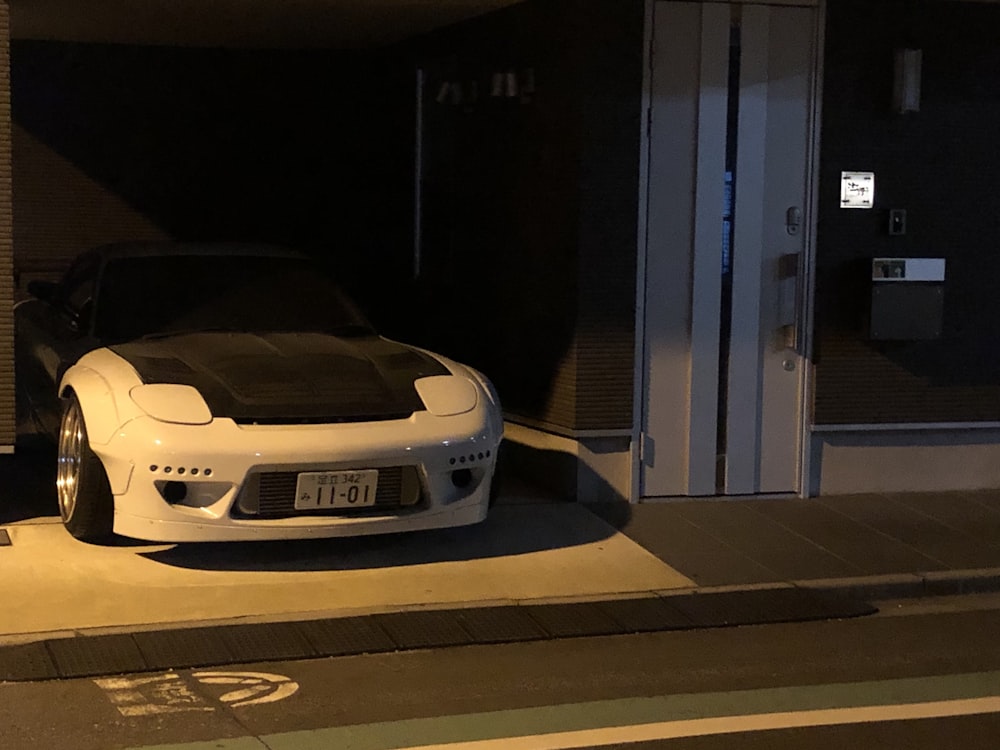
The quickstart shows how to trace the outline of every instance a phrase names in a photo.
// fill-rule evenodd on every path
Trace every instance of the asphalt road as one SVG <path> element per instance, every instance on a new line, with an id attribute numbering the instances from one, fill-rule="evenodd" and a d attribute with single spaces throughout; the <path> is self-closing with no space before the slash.
<path id="1" fill-rule="evenodd" d="M 376 748 L 450 745 L 454 750 L 531 747 L 669 748 L 675 750 L 730 748 L 993 748 L 1000 729 L 1000 595 L 880 603 L 880 615 L 850 620 L 714 629 L 448 649 L 123 676 L 114 678 L 0 684 L 0 745 L 6 750 L 61 746 L 82 750 L 180 745 L 195 750 L 302 750 L 312 748 Z"/>

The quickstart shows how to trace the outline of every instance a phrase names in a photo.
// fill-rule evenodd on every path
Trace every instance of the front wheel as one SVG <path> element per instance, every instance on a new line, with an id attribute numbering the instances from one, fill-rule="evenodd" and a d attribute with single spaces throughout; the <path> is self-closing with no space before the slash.
<path id="1" fill-rule="evenodd" d="M 72 536 L 82 541 L 95 543 L 108 540 L 112 536 L 114 507 L 112 494 L 105 470 L 99 459 L 90 448 L 81 407 L 75 395 L 71 395 L 65 404 L 59 433 L 57 467 L 57 492 L 60 514 L 63 524 Z"/>

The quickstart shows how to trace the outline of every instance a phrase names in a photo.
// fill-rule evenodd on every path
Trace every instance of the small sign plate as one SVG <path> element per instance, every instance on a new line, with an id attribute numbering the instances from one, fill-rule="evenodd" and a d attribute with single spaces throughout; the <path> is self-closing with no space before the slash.
<path id="1" fill-rule="evenodd" d="M 875 191 L 875 172 L 842 172 L 840 198 L 840 208 L 853 208 L 870 209 L 874 207 Z"/>

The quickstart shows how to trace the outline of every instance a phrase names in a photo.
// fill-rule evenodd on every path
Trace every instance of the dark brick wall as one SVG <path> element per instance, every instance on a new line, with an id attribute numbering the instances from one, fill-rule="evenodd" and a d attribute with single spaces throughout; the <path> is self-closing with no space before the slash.
<path id="1" fill-rule="evenodd" d="M 642 65 L 642 1 L 531 0 L 400 48 L 401 65 L 424 66 L 428 77 L 425 275 L 426 301 L 439 318 L 427 333 L 436 346 L 481 367 L 495 380 L 510 416 L 563 431 L 627 428 L 631 426 L 638 175 Z M 489 96 L 493 73 L 512 70 L 523 78 L 530 68 L 537 89 L 528 99 Z M 479 100 L 458 105 L 434 100 L 444 81 L 461 83 L 466 93 L 478 86 Z"/>
<path id="2" fill-rule="evenodd" d="M 1000 260 L 996 246 L 1000 225 L 1000 193 L 995 186 L 1000 160 L 1000 5 L 967 2 L 831 0 L 828 7 L 824 88 L 816 298 L 817 323 L 815 421 L 820 424 L 1000 420 L 1000 306 L 996 305 Z M 920 342 L 872 342 L 866 336 L 870 289 L 870 259 L 878 256 L 945 257 L 947 265 L 943 335 L 939 340 Z M 921 111 L 898 116 L 890 111 L 894 51 L 898 46 L 923 49 Z M 877 201 L 873 210 L 842 210 L 837 207 L 841 170 L 876 171 Z M 888 208 L 907 209 L 908 233 L 897 238 L 886 231 Z"/>
<path id="3" fill-rule="evenodd" d="M 12 50 L 13 115 L 21 145 L 15 160 L 18 183 L 16 255 L 28 268 L 51 257 L 66 258 L 94 243 L 154 235 L 186 239 L 267 241 L 291 245 L 330 259 L 342 272 L 346 287 L 365 290 L 376 286 L 371 279 L 405 271 L 387 248 L 399 245 L 409 228 L 385 219 L 383 181 L 398 168 L 380 142 L 386 125 L 378 113 L 380 65 L 357 55 L 328 52 L 243 51 L 15 41 Z"/>
<path id="4" fill-rule="evenodd" d="M 636 251 L 638 215 L 638 184 L 641 122 L 641 86 L 643 51 L 643 21 L 642 2 L 617 2 L 593 4 L 590 17 L 581 17 L 580 84 L 583 149 L 579 233 L 580 270 L 579 313 L 576 326 L 578 343 L 576 428 L 580 429 L 629 428 L 632 424 L 636 281 Z"/>
<path id="5" fill-rule="evenodd" d="M 9 80 L 10 74 L 9 33 L 9 4 L 0 0 L 0 448 L 8 448 L 14 445 L 15 435 L 15 416 L 14 377 L 10 355 L 13 351 L 13 296 L 12 197 L 10 99 Z"/>
<path id="6" fill-rule="evenodd" d="M 15 298 L 21 299 L 27 296 L 26 287 L 34 279 L 54 280 L 60 277 L 72 258 L 84 248 L 123 238 L 142 239 L 162 239 L 168 236 L 158 225 L 143 215 L 105 185 L 97 181 L 23 128 L 15 125 L 12 134 L 14 195 L 13 199 Z"/>

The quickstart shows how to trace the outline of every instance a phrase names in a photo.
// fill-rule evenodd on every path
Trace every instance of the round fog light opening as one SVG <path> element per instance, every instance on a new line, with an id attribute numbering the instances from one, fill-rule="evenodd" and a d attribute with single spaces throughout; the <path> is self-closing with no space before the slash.
<path id="1" fill-rule="evenodd" d="M 472 482 L 472 473 L 470 469 L 464 468 L 466 469 L 459 469 L 452 472 L 451 477 L 454 486 L 460 489 L 467 487 Z"/>
<path id="2" fill-rule="evenodd" d="M 187 487 L 186 483 L 177 481 L 170 481 L 165 484 L 162 493 L 165 500 L 169 503 L 174 504 L 182 502 L 187 496 Z"/>

